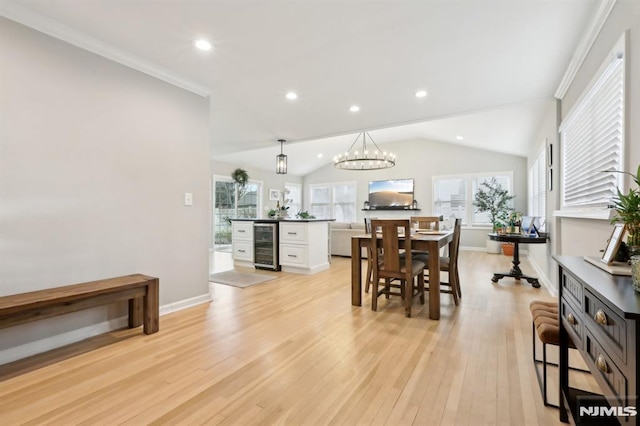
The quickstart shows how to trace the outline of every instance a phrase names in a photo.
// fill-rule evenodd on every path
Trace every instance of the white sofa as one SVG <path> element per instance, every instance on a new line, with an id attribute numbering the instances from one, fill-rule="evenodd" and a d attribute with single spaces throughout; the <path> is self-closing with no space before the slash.
<path id="1" fill-rule="evenodd" d="M 331 255 L 351 257 L 351 237 L 355 235 L 366 235 L 364 222 L 360 223 L 354 222 L 350 223 L 340 222 L 331 222 Z M 364 248 L 361 256 L 366 257 L 366 251 Z"/>

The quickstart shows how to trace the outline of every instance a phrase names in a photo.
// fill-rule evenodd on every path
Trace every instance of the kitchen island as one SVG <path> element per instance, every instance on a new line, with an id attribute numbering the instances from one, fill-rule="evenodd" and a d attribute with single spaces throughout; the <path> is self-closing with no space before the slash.
<path id="1" fill-rule="evenodd" d="M 336 219 L 232 219 L 232 248 L 234 264 L 241 266 L 253 266 L 261 269 L 282 270 L 286 272 L 305 274 L 314 274 L 329 268 L 330 260 L 330 234 L 329 223 Z"/>

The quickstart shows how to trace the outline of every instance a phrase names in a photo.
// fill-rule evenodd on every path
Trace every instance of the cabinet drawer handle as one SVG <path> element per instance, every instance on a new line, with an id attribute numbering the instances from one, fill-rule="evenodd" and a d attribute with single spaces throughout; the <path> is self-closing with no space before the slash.
<path id="1" fill-rule="evenodd" d="M 289 254 L 288 257 L 297 258 L 297 255 L 293 255 Z"/>
<path id="2" fill-rule="evenodd" d="M 577 322 L 573 314 L 569 313 L 567 317 L 567 320 L 570 324 L 575 325 L 577 324 Z"/>
<path id="3" fill-rule="evenodd" d="M 600 309 L 595 313 L 594 318 L 594 320 L 599 324 L 604 325 L 608 325 L 608 322 L 607 317 L 604 311 Z"/>
<path id="4" fill-rule="evenodd" d="M 288 232 L 288 235 L 297 235 L 297 232 Z"/>
<path id="5" fill-rule="evenodd" d="M 245 250 L 239 249 L 238 252 L 245 253 Z"/>
<path id="6" fill-rule="evenodd" d="M 236 230 L 238 231 L 236 232 L 243 233 L 246 231 L 241 229 L 240 230 Z"/>
<path id="7" fill-rule="evenodd" d="M 598 370 L 606 374 L 610 372 L 606 361 L 603 355 L 599 355 L 596 359 L 595 364 Z"/>

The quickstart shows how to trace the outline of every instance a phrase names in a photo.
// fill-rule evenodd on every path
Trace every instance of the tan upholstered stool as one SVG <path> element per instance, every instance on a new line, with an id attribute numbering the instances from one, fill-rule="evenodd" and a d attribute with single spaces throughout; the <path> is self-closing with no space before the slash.
<path id="1" fill-rule="evenodd" d="M 560 333 L 559 326 L 559 318 L 557 302 L 534 301 L 530 305 L 533 322 L 533 331 L 532 335 L 534 368 L 538 363 L 542 363 L 543 369 L 542 377 L 541 379 L 539 370 L 536 366 L 536 375 L 542 392 L 544 405 L 558 408 L 557 405 L 549 403 L 547 397 L 547 365 L 557 366 L 557 364 L 548 362 L 546 355 L 546 346 L 549 344 L 559 346 L 559 337 Z M 543 359 L 539 361 L 536 357 L 536 353 L 535 336 L 537 335 L 543 346 Z M 569 339 L 569 347 L 575 349 L 573 342 Z M 570 367 L 568 367 L 576 370 L 585 371 L 589 371 Z"/>

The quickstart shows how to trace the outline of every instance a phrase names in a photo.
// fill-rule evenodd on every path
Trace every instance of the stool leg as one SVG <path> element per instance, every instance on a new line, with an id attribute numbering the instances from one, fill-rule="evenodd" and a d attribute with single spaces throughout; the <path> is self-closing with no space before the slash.
<path id="1" fill-rule="evenodd" d="M 533 355 L 534 367 L 537 360 L 536 357 L 536 345 L 535 336 L 536 334 L 535 323 L 532 322 L 532 341 Z"/>
<path id="2" fill-rule="evenodd" d="M 548 406 L 547 393 L 547 369 L 546 348 L 546 343 L 543 343 L 543 401 L 545 406 Z"/>

